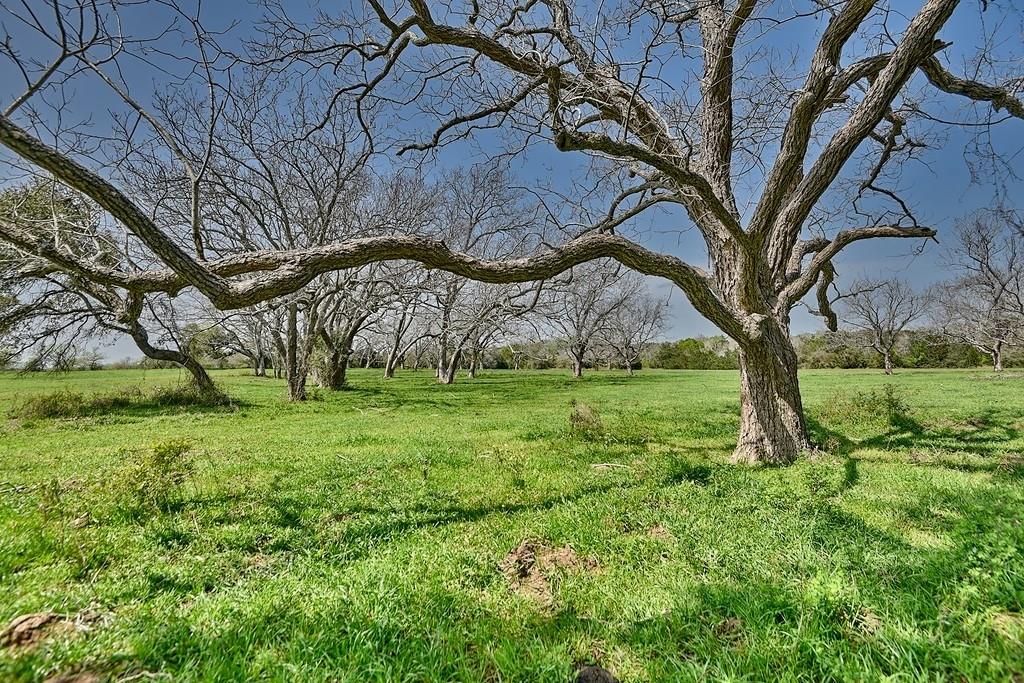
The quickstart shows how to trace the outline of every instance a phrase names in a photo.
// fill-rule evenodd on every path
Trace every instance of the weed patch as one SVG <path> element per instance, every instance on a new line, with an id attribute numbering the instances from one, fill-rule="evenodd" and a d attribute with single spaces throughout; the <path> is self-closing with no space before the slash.
<path id="1" fill-rule="evenodd" d="M 884 421 L 894 427 L 910 418 L 911 407 L 905 390 L 896 385 L 887 383 L 880 388 L 853 392 L 849 394 L 835 393 L 818 412 L 825 421 L 833 424 L 870 421 Z"/>
<path id="2" fill-rule="evenodd" d="M 193 445 L 186 439 L 173 439 L 156 443 L 149 449 L 127 453 L 127 462 L 114 480 L 114 494 L 123 513 L 135 516 L 169 511 L 173 505 L 180 501 L 184 484 L 193 471 L 193 464 L 188 455 Z"/>
<path id="3" fill-rule="evenodd" d="M 176 386 L 158 387 L 146 394 L 138 387 L 127 387 L 90 395 L 75 391 L 63 390 L 32 396 L 12 406 L 6 415 L 13 419 L 72 419 L 98 415 L 136 408 L 157 407 L 229 407 L 234 404 L 228 395 L 220 391 L 203 392 L 190 383 Z"/>

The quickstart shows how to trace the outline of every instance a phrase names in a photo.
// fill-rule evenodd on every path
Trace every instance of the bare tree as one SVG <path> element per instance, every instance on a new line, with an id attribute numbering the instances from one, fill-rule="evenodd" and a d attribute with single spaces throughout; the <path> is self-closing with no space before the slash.
<path id="1" fill-rule="evenodd" d="M 850 293 L 843 297 L 841 320 L 864 335 L 866 345 L 878 353 L 882 358 L 885 374 L 891 375 L 893 370 L 892 355 L 901 335 L 909 325 L 923 317 L 927 311 L 927 297 L 917 294 L 907 282 L 900 280 L 861 281 L 854 284 Z"/>
<path id="2" fill-rule="evenodd" d="M 395 280 L 406 285 L 399 288 L 397 295 L 386 309 L 377 328 L 387 350 L 384 365 L 384 377 L 388 379 L 393 378 L 396 369 L 417 344 L 432 336 L 430 329 L 430 322 L 422 313 L 429 290 L 429 274 L 406 271 L 404 274 L 399 274 Z"/>
<path id="3" fill-rule="evenodd" d="M 633 289 L 624 305 L 617 308 L 602 327 L 599 335 L 601 340 L 613 353 L 615 357 L 630 375 L 634 374 L 634 367 L 647 347 L 664 332 L 666 320 L 666 302 L 650 295 L 642 288 Z"/>
<path id="4" fill-rule="evenodd" d="M 943 333 L 954 340 L 969 344 L 990 356 L 995 370 L 1001 372 L 1004 348 L 1024 343 L 1024 224 L 1016 212 L 1001 209 L 983 212 L 960 224 L 956 244 L 947 254 L 949 264 L 959 275 L 956 279 L 938 285 L 933 291 L 933 320 Z"/>
<path id="5" fill-rule="evenodd" d="M 537 139 L 548 138 L 558 150 L 600 157 L 593 170 L 621 187 L 600 219 L 560 246 L 497 261 L 453 249 L 444 240 L 392 234 L 319 245 L 246 250 L 207 260 L 191 239 L 192 225 L 165 226 L 161 207 L 123 189 L 61 130 L 52 145 L 43 142 L 42 120 L 25 114 L 46 94 L 90 77 L 128 97 L 118 63 L 131 50 L 146 49 L 145 41 L 125 40 L 113 2 L 63 0 L 50 20 L 27 12 L 21 17 L 39 35 L 17 47 L 6 40 L 3 51 L 24 74 L 25 85 L 0 115 L 0 142 L 18 157 L 96 200 L 154 262 L 135 269 L 94 264 L 0 223 L 0 238 L 80 277 L 142 293 L 195 287 L 220 309 L 240 308 L 299 291 L 320 274 L 383 260 L 408 259 L 477 280 L 505 283 L 547 279 L 583 262 L 607 256 L 645 274 L 662 276 L 677 284 L 697 310 L 738 343 L 741 368 L 741 422 L 736 461 L 786 464 L 809 446 L 789 328 L 790 310 L 816 285 L 831 281 L 833 259 L 849 244 L 871 238 L 928 238 L 936 231 L 917 222 L 893 183 L 902 162 L 923 152 L 914 121 L 949 121 L 926 111 L 943 95 L 979 103 L 951 124 L 997 124 L 991 110 L 1024 120 L 1024 105 L 1019 98 L 1019 41 L 978 40 L 985 50 L 969 78 L 951 72 L 939 56 L 948 46 L 937 37 L 961 1 L 921 0 L 911 14 L 884 0 L 849 0 L 833 3 L 736 1 L 676 4 L 619 2 L 575 9 L 564 1 L 460 3 L 435 11 L 423 0 L 348 5 L 351 16 L 318 15 L 316 26 L 297 26 L 282 9 L 268 16 L 257 57 L 280 72 L 296 71 L 301 84 L 334 74 L 340 79 L 333 94 L 324 92 L 316 112 L 328 123 L 346 102 L 354 106 L 359 127 L 384 149 L 410 130 L 373 117 L 405 103 L 438 120 L 434 132 L 404 146 L 430 152 L 487 128 L 507 132 L 509 153 L 530 153 Z M 655 252 L 613 231 L 654 206 L 674 208 L 699 231 L 707 248 L 708 270 Z M 802 68 L 780 66 L 770 42 L 774 27 L 802 22 L 817 36 L 792 47 Z M 163 121 L 140 106 L 133 109 L 172 152 L 176 140 L 159 134 Z M 185 43 L 200 66 L 210 33 L 197 30 Z M 829 235 L 809 231 L 816 226 L 843 228 Z M 999 3 L 984 3 L 990 12 L 1004 11 Z"/>
<path id="6" fill-rule="evenodd" d="M 0 287 L 11 294 L 0 318 L 0 327 L 11 342 L 12 354 L 32 353 L 37 360 L 48 359 L 57 366 L 67 365 L 86 341 L 119 333 L 129 336 L 146 358 L 178 364 L 190 373 L 199 391 L 209 397 L 217 394 L 214 382 L 198 360 L 189 351 L 190 337 L 181 327 L 170 298 L 158 293 L 144 296 L 133 291 L 98 283 L 51 267 L 49 263 L 19 249 L 2 249 L 0 253 Z M 39 239 L 53 239 L 65 252 L 90 261 L 111 266 L 128 263 L 130 258 L 101 222 L 102 213 L 78 194 L 53 182 L 38 181 L 22 187 L 9 188 L 0 197 L 0 219 Z"/>
<path id="7" fill-rule="evenodd" d="M 451 173 L 437 189 L 439 204 L 433 235 L 447 245 L 454 245 L 463 253 L 489 257 L 509 258 L 526 253 L 536 245 L 540 220 L 538 209 L 522 192 L 511 187 L 507 173 L 499 166 L 491 165 Z M 456 273 L 435 273 L 430 280 L 432 294 L 430 306 L 435 312 L 432 332 L 437 352 L 437 377 L 440 384 L 454 383 L 456 371 L 465 359 L 472 370 L 475 365 L 472 356 L 481 342 L 511 320 L 524 314 L 536 304 L 540 287 L 517 284 L 491 284 L 474 281 Z"/>
<path id="8" fill-rule="evenodd" d="M 632 287 L 638 284 L 638 277 L 632 276 L 615 261 L 599 260 L 577 266 L 568 272 L 568 277 L 553 285 L 548 291 L 543 309 L 546 329 L 560 341 L 569 357 L 574 377 L 581 377 L 588 354 L 593 344 L 614 316 L 630 299 Z"/>

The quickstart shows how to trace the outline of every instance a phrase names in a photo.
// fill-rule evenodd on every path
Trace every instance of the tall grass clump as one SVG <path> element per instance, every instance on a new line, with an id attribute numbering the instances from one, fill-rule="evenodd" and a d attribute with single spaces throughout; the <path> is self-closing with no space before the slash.
<path id="1" fill-rule="evenodd" d="M 64 390 L 32 396 L 13 406 L 6 412 L 10 419 L 71 419 L 140 407 L 229 407 L 233 405 L 232 399 L 226 394 L 218 390 L 204 392 L 192 383 L 179 385 L 158 387 L 147 394 L 135 385 L 97 394 L 87 395 L 80 392 Z"/>
<path id="2" fill-rule="evenodd" d="M 120 509 L 132 516 L 167 512 L 182 499 L 184 485 L 193 472 L 193 463 L 189 455 L 193 445 L 188 439 L 172 439 L 154 443 L 150 448 L 126 453 L 127 461 L 112 482 Z"/>
<path id="3" fill-rule="evenodd" d="M 895 427 L 910 417 L 911 406 L 905 392 L 901 387 L 887 383 L 881 387 L 862 391 L 855 391 L 849 394 L 838 393 L 832 396 L 820 411 L 821 416 L 828 422 L 854 423 L 868 421 L 884 421 Z"/>

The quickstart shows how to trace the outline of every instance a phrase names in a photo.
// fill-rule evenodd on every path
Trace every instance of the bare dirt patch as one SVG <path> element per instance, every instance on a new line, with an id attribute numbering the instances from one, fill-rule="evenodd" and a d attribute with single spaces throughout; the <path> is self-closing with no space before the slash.
<path id="1" fill-rule="evenodd" d="M 647 533 L 650 538 L 667 543 L 675 542 L 675 536 L 666 528 L 659 524 L 650 528 Z"/>
<path id="2" fill-rule="evenodd" d="M 0 634 L 0 648 L 23 650 L 36 647 L 48 639 L 54 637 L 71 635 L 81 631 L 88 631 L 104 616 L 95 610 L 87 609 L 72 617 L 52 612 L 31 613 L 19 616 L 12 620 Z"/>
<path id="3" fill-rule="evenodd" d="M 87 671 L 80 671 L 78 672 L 73 672 L 57 674 L 46 679 L 43 683 L 102 683 L 108 679 L 99 673 Z"/>
<path id="4" fill-rule="evenodd" d="M 35 647 L 47 639 L 54 636 L 74 632 L 74 624 L 64 616 L 51 612 L 39 612 L 20 616 L 13 619 L 4 631 L 0 633 L 0 647 L 16 649 L 29 649 Z"/>
<path id="5" fill-rule="evenodd" d="M 576 680 L 576 683 L 619 683 L 617 678 L 608 671 L 596 665 L 587 665 L 579 668 Z"/>
<path id="6" fill-rule="evenodd" d="M 553 604 L 554 598 L 549 577 L 559 570 L 576 572 L 597 570 L 600 564 L 593 558 L 582 557 L 569 545 L 553 548 L 539 542 L 527 540 L 523 542 L 499 563 L 499 569 L 515 591 L 547 607 Z"/>

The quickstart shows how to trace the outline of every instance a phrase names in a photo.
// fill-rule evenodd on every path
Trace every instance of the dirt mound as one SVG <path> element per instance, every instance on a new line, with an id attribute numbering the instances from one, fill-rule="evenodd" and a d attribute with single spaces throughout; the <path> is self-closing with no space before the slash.
<path id="1" fill-rule="evenodd" d="M 576 679 L 576 683 L 619 683 L 617 679 L 608 671 L 598 666 L 588 665 L 580 668 Z"/>
<path id="2" fill-rule="evenodd" d="M 556 548 L 549 547 L 537 542 L 528 540 L 523 542 L 506 556 L 499 565 L 499 569 L 515 591 L 538 602 L 544 606 L 549 606 L 554 602 L 549 577 L 555 570 L 582 571 L 593 571 L 599 566 L 596 560 L 579 556 L 572 547 L 568 545 Z"/>
<path id="3" fill-rule="evenodd" d="M 71 621 L 62 616 L 52 612 L 42 612 L 22 615 L 13 619 L 4 631 L 0 633 L 0 647 L 25 649 L 34 647 L 48 638 L 56 635 L 69 633 L 75 629 Z"/>
<path id="4" fill-rule="evenodd" d="M 733 644 L 743 638 L 743 623 L 741 619 L 734 617 L 729 617 L 719 622 L 713 629 L 714 634 L 722 640 Z"/>
<path id="5" fill-rule="evenodd" d="M 12 620 L 0 634 L 0 648 L 27 649 L 35 647 L 49 638 L 61 635 L 68 635 L 81 631 L 87 631 L 103 619 L 103 615 L 93 609 L 87 609 L 72 617 L 50 612 L 44 612 L 21 615 Z"/>

